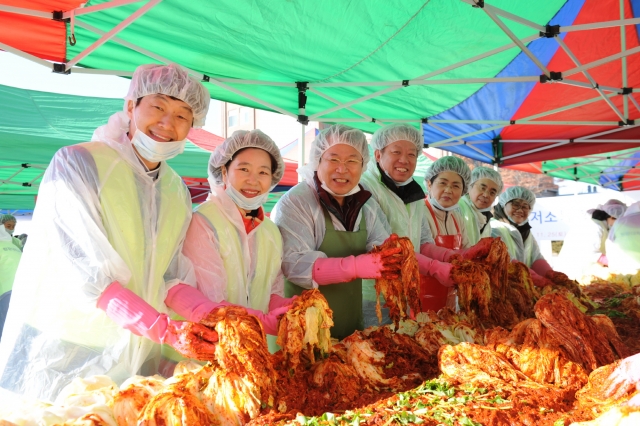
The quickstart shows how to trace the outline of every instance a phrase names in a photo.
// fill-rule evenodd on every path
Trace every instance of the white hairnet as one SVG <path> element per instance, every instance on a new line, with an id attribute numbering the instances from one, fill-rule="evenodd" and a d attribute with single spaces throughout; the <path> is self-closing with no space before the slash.
<path id="1" fill-rule="evenodd" d="M 530 207 L 533 208 L 536 202 L 536 198 L 534 193 L 528 189 L 521 186 L 514 186 L 506 189 L 499 197 L 499 204 L 503 207 L 509 202 L 516 199 L 521 199 L 529 203 Z"/>
<path id="2" fill-rule="evenodd" d="M 127 101 L 132 99 L 135 103 L 138 98 L 154 94 L 162 94 L 176 98 L 188 104 L 193 111 L 194 117 L 193 127 L 203 127 L 210 102 L 210 93 L 197 79 L 189 75 L 187 70 L 174 63 L 167 65 L 160 65 L 154 64 L 140 65 L 134 72 L 125 101 L 124 109 L 127 110 Z"/>
<path id="3" fill-rule="evenodd" d="M 499 173 L 491 168 L 482 166 L 479 166 L 474 168 L 471 172 L 471 176 L 469 184 L 471 187 L 476 182 L 481 179 L 488 179 L 492 181 L 498 185 L 498 194 L 502 192 L 503 188 L 503 182 Z"/>
<path id="4" fill-rule="evenodd" d="M 460 158 L 452 156 L 446 156 L 440 158 L 430 165 L 425 175 L 425 183 L 429 182 L 438 175 L 443 172 L 451 171 L 457 173 L 463 179 L 463 190 L 462 195 L 466 194 L 468 190 L 471 177 L 471 171 L 465 162 Z"/>
<path id="5" fill-rule="evenodd" d="M 222 167 L 229 162 L 237 151 L 246 148 L 256 148 L 261 149 L 269 153 L 271 157 L 275 159 L 277 166 L 272 175 L 272 184 L 270 189 L 273 189 L 283 177 L 285 165 L 278 147 L 272 139 L 261 131 L 257 130 L 249 131 L 245 130 L 236 131 L 214 150 L 210 157 L 208 169 L 208 172 L 211 183 L 219 186 L 223 185 L 222 172 Z"/>
<path id="6" fill-rule="evenodd" d="M 365 170 L 369 161 L 369 155 L 368 146 L 365 135 L 361 130 L 352 128 L 341 124 L 335 124 L 326 129 L 321 130 L 311 145 L 309 162 L 303 167 L 298 169 L 298 173 L 307 181 L 313 181 L 314 171 L 317 171 L 320 159 L 324 152 L 332 146 L 340 144 L 348 145 L 353 147 L 362 155 L 363 161 L 363 170 Z"/>
<path id="7" fill-rule="evenodd" d="M 616 199 L 609 199 L 606 203 L 602 205 L 598 205 L 597 210 L 602 210 L 610 216 L 616 218 L 620 218 L 624 214 L 628 207 L 622 202 Z M 591 209 L 587 212 L 593 213 L 594 209 Z"/>
<path id="8" fill-rule="evenodd" d="M 10 214 L 3 214 L 1 215 L 0 216 L 0 224 L 5 224 L 3 223 L 8 222 L 12 221 L 17 222 L 17 221 L 16 217 Z"/>
<path id="9" fill-rule="evenodd" d="M 395 123 L 393 124 L 387 125 L 377 130 L 373 135 L 371 142 L 373 149 L 380 150 L 393 143 L 400 140 L 405 140 L 414 144 L 419 153 L 424 147 L 423 135 L 414 127 L 405 123 Z"/>

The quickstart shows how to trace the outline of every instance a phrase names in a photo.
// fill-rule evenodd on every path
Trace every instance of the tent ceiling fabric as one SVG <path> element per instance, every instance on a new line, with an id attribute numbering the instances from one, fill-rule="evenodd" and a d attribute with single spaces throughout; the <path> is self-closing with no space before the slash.
<path id="1" fill-rule="evenodd" d="M 540 3 L 506 0 L 405 0 L 345 2 L 338 0 L 319 2 L 276 2 L 264 0 L 145 0 L 92 0 L 76 11 L 72 30 L 70 21 L 65 28 L 78 41 L 74 46 L 56 32 L 30 32 L 17 40 L 9 31 L 0 30 L 0 43 L 51 60 L 56 54 L 44 52 L 47 45 L 67 44 L 63 67 L 72 72 L 112 73 L 127 76 L 141 63 L 174 61 L 189 68 L 204 81 L 213 98 L 315 120 L 343 123 L 373 132 L 382 124 L 403 120 L 422 127 L 427 144 L 483 161 L 509 165 L 595 154 L 640 147 L 640 48 L 638 38 L 640 0 L 546 0 Z M 52 20 L 8 12 L 1 5 L 70 12 L 78 3 L 69 0 L 28 2 L 28 6 L 18 0 L 0 0 L 0 8 L 16 28 L 29 17 L 48 28 L 60 24 Z"/>

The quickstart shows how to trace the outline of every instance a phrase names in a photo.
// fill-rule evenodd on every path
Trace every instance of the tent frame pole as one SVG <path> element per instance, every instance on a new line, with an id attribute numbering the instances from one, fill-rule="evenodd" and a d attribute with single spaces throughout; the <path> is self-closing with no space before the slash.
<path id="1" fill-rule="evenodd" d="M 127 18 L 92 44 L 69 61 L 65 62 L 65 71 L 67 71 L 88 55 L 91 53 L 121 31 L 134 22 L 152 8 L 163 0 L 149 0 L 146 4 L 133 13 Z"/>
<path id="2" fill-rule="evenodd" d="M 82 7 L 82 6 L 65 12 L 61 15 L 63 20 L 70 19 L 72 15 L 78 16 L 92 13 L 110 9 L 126 5 L 133 3 L 138 3 L 142 0 L 110 0 L 110 1 L 100 4 L 92 6 Z"/>

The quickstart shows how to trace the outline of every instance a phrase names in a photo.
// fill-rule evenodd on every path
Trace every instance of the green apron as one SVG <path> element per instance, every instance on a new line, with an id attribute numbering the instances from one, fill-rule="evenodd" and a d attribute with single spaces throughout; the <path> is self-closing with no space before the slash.
<path id="1" fill-rule="evenodd" d="M 331 336 L 341 340 L 350 335 L 355 331 L 364 329 L 362 306 L 362 279 L 357 279 L 350 282 L 319 286 L 319 290 L 326 299 L 333 312 L 334 325 L 331 331 Z M 354 256 L 366 253 L 367 236 L 366 221 L 363 213 L 361 218 L 359 231 L 355 232 L 341 231 L 336 231 L 327 210 L 323 207 L 325 223 L 325 236 L 318 250 L 324 253 L 330 258 Z M 285 296 L 290 297 L 301 294 L 305 289 L 285 279 Z"/>

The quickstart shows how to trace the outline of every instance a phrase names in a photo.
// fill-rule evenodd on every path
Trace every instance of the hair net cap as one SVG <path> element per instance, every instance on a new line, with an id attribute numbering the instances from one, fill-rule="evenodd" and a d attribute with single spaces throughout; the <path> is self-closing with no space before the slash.
<path id="1" fill-rule="evenodd" d="M 402 123 L 396 123 L 394 124 L 387 125 L 377 130 L 373 135 L 371 142 L 372 148 L 376 150 L 381 150 L 393 143 L 400 140 L 405 140 L 414 144 L 419 153 L 423 149 L 424 145 L 423 136 L 416 128 L 408 124 Z"/>
<path id="2" fill-rule="evenodd" d="M 435 177 L 439 175 L 440 173 L 449 171 L 457 173 L 463 180 L 463 196 L 468 190 L 471 177 L 471 171 L 465 162 L 460 158 L 452 156 L 446 156 L 440 158 L 430 165 L 425 175 L 425 183 L 430 182 Z"/>
<path id="3" fill-rule="evenodd" d="M 606 212 L 610 216 L 616 218 L 620 218 L 624 214 L 628 207 L 622 202 L 616 199 L 610 199 L 605 204 L 597 206 L 597 209 Z"/>
<path id="4" fill-rule="evenodd" d="M 365 170 L 369 161 L 369 154 L 367 141 L 365 135 L 361 130 L 352 128 L 341 124 L 336 124 L 320 131 L 311 145 L 309 162 L 303 167 L 298 169 L 298 173 L 302 175 L 305 180 L 309 181 L 313 181 L 314 172 L 317 171 L 321 157 L 327 149 L 335 145 L 343 144 L 351 146 L 357 150 L 362 155 L 363 163 L 363 170 Z"/>
<path id="5" fill-rule="evenodd" d="M 499 204 L 503 207 L 508 203 L 516 199 L 521 199 L 529 203 L 530 207 L 533 208 L 536 202 L 536 198 L 534 193 L 528 189 L 521 186 L 515 186 L 507 188 L 500 196 L 499 199 Z"/>
<path id="6" fill-rule="evenodd" d="M 480 166 L 474 168 L 471 172 L 471 176 L 469 184 L 471 186 L 479 180 L 482 179 L 488 179 L 494 182 L 498 187 L 498 194 L 502 193 L 503 187 L 503 182 L 500 173 L 488 167 Z"/>
<path id="7" fill-rule="evenodd" d="M 276 160 L 277 166 L 275 171 L 272 175 L 272 181 L 271 190 L 275 187 L 283 177 L 285 165 L 278 147 L 272 139 L 261 131 L 257 130 L 248 131 L 243 130 L 236 131 L 214 150 L 210 157 L 208 171 L 210 183 L 219 186 L 223 185 L 222 172 L 222 167 L 231 160 L 234 154 L 238 151 L 245 148 L 256 148 L 264 150 L 268 153 Z"/>
<path id="8" fill-rule="evenodd" d="M 124 109 L 127 110 L 127 101 L 131 100 L 135 101 L 139 98 L 154 94 L 162 94 L 179 99 L 191 107 L 194 117 L 193 127 L 203 127 L 210 102 L 210 92 L 194 77 L 189 75 L 186 69 L 174 63 L 167 65 L 160 65 L 154 64 L 140 65 L 134 72 L 125 101 Z"/>
<path id="9" fill-rule="evenodd" d="M 17 221 L 16 217 L 10 214 L 3 214 L 1 215 L 0 216 L 0 224 L 3 224 L 7 222 L 11 222 L 12 221 L 17 222 Z"/>

